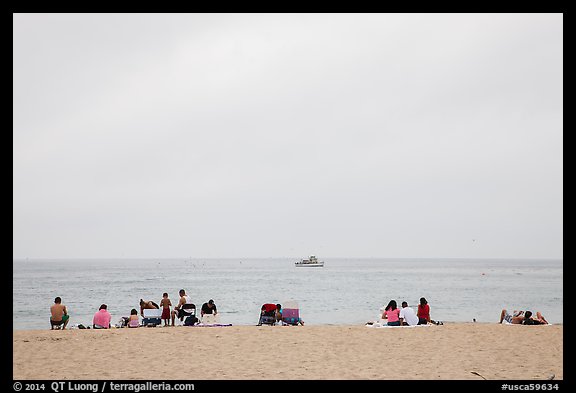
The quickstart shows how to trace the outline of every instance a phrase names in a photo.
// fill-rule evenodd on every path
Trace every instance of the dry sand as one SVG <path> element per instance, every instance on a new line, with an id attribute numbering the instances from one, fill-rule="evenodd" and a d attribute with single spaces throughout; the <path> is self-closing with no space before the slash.
<path id="1" fill-rule="evenodd" d="M 563 325 L 541 326 L 516 326 L 493 323 L 446 323 L 441 326 L 405 328 L 370 328 L 363 326 L 297 326 L 162 327 L 133 329 L 41 331 L 13 331 L 13 379 L 69 379 L 139 379 L 143 380 L 202 379 L 210 378 L 222 380 L 283 379 L 355 380 L 360 379 L 419 379 L 436 380 L 497 379 L 544 380 L 554 375 L 556 379 L 563 379 Z"/>

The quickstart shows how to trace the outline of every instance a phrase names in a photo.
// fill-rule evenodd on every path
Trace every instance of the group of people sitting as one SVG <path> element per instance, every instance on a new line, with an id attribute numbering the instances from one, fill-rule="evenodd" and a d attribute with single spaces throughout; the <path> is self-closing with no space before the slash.
<path id="1" fill-rule="evenodd" d="M 195 306 L 190 296 L 187 295 L 184 289 L 179 290 L 180 298 L 178 304 L 171 310 L 172 303 L 165 292 L 159 305 L 153 301 L 145 301 L 140 298 L 140 315 L 144 316 L 144 309 L 158 309 L 162 308 L 161 318 L 164 322 L 164 326 L 175 326 L 175 319 L 177 318 L 181 321 L 186 317 L 192 316 L 198 321 L 195 315 L 191 315 L 190 308 L 195 310 Z M 50 321 L 51 329 L 65 329 L 69 321 L 69 315 L 66 306 L 62 304 L 62 298 L 56 297 L 53 304 L 50 309 L 51 313 Z M 111 327 L 111 323 L 112 315 L 108 312 L 106 304 L 102 304 L 97 312 L 93 315 L 92 326 L 93 329 L 107 329 Z M 201 312 L 201 317 L 207 314 L 217 315 L 217 309 L 213 299 L 211 299 L 202 305 Z M 132 309 L 129 317 L 125 318 L 127 327 L 140 327 L 140 321 L 137 309 Z"/>
<path id="2" fill-rule="evenodd" d="M 190 296 L 186 294 L 185 289 L 180 289 L 179 294 L 180 298 L 178 303 L 173 310 L 170 310 L 172 303 L 167 293 L 164 293 L 159 305 L 152 301 L 145 301 L 140 298 L 140 314 L 143 315 L 143 309 L 158 309 L 162 306 L 162 311 L 161 318 L 164 322 L 164 326 L 170 326 L 170 320 L 171 322 L 171 326 L 175 326 L 175 320 L 178 319 L 182 321 L 185 317 L 191 316 L 190 310 L 193 309 L 195 310 L 195 306 Z M 217 308 L 213 299 L 211 299 L 202 305 L 201 312 L 201 318 L 206 314 L 210 314 L 217 315 Z"/>
<path id="3" fill-rule="evenodd" d="M 410 308 L 405 300 L 401 303 L 402 309 L 398 309 L 396 300 L 391 300 L 382 312 L 381 319 L 387 321 L 386 326 L 406 326 L 425 325 L 430 323 L 441 324 L 441 322 L 436 322 L 430 319 L 430 307 L 426 299 L 422 297 L 416 313 L 411 307 Z"/>

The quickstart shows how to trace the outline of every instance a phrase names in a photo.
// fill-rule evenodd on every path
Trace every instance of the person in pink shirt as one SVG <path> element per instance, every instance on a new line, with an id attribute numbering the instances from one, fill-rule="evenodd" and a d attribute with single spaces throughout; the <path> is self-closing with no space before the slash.
<path id="1" fill-rule="evenodd" d="M 387 306 L 386 307 L 382 315 L 382 319 L 386 319 L 388 320 L 387 325 L 390 326 L 400 326 L 400 322 L 399 317 L 400 309 L 397 308 L 397 303 L 395 300 L 391 300 Z"/>
<path id="2" fill-rule="evenodd" d="M 99 311 L 94 314 L 93 321 L 93 328 L 96 329 L 106 329 L 110 328 L 111 316 L 111 315 L 107 310 L 107 306 L 106 304 L 102 304 L 99 309 Z"/>

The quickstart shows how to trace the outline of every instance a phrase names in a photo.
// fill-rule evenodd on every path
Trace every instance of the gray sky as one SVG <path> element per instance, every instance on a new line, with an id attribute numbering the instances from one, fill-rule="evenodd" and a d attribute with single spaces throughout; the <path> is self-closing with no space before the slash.
<path id="1" fill-rule="evenodd" d="M 297 257 L 425 257 L 562 258 L 563 252 L 563 14 L 15 14 L 13 20 L 13 252 L 15 258 L 98 257 Z"/>

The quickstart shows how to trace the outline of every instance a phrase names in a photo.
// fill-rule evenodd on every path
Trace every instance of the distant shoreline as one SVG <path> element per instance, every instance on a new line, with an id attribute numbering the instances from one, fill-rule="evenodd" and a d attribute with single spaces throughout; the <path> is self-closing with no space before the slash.
<path id="1" fill-rule="evenodd" d="M 322 323 L 318 323 L 316 324 L 308 324 L 305 326 L 326 327 L 357 327 L 362 325 L 360 324 L 350 324 Z M 447 321 L 443 321 L 444 324 L 454 325 L 471 323 L 481 325 L 491 325 L 496 322 L 489 322 L 485 321 L 481 322 Z M 51 330 L 47 325 L 45 329 L 33 328 L 28 329 L 26 328 L 13 328 L 11 332 L 42 332 L 46 330 Z M 248 327 L 256 326 L 256 324 L 232 324 L 233 326 Z M 84 330 L 74 327 L 68 326 L 66 330 Z M 563 326 L 563 321 L 558 323 L 551 323 L 551 325 L 558 326 Z M 113 328 L 110 330 L 118 330 L 118 328 Z M 181 327 L 180 325 L 175 327 Z M 162 326 L 157 328 L 163 328 Z"/>

